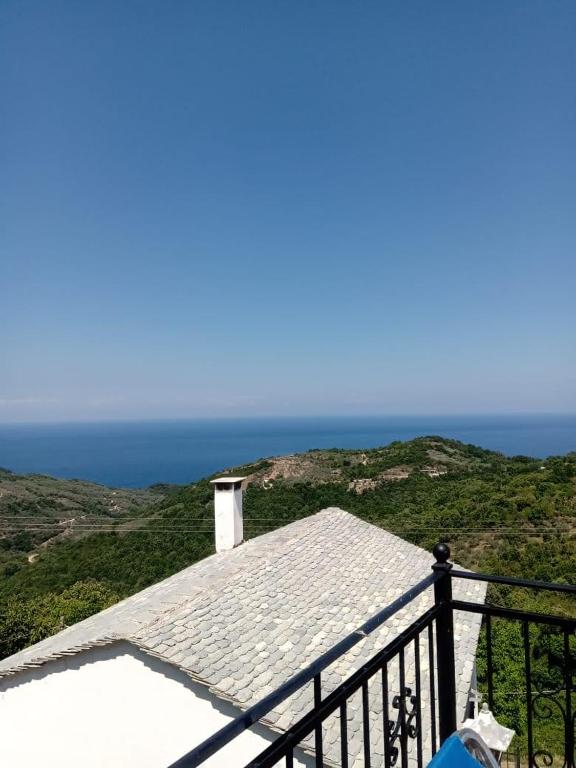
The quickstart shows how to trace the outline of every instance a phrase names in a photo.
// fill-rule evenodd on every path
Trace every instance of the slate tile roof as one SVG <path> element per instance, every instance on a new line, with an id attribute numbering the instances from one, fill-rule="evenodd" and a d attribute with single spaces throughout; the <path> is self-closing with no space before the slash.
<path id="1" fill-rule="evenodd" d="M 219 696 L 245 708 L 254 704 L 428 574 L 434 559 L 429 553 L 342 510 L 333 507 L 249 541 L 234 550 L 213 555 L 148 588 L 110 608 L 0 662 L 0 678 L 92 646 L 126 640 L 188 673 Z M 323 694 L 329 692 L 390 641 L 433 603 L 430 589 L 343 656 L 322 675 Z M 473 672 L 481 616 L 455 613 L 456 677 L 460 710 L 463 714 Z M 312 706 L 312 688 L 307 685 L 267 716 L 269 726 L 283 731 Z M 354 697 L 347 711 L 351 766 L 362 765 L 362 722 L 360 697 Z M 454 597 L 482 603 L 486 592 L 484 583 L 455 579 Z M 339 724 L 334 718 L 324 727 L 327 761 L 338 762 Z M 382 723 L 380 679 L 369 685 L 372 721 Z M 409 647 L 406 658 L 406 684 L 414 687 L 415 651 Z M 430 738 L 429 708 L 425 684 L 422 701 L 424 741 Z M 420 662 L 423 677 L 429 674 L 427 637 L 421 637 Z M 374 759 L 384 754 L 380 728 L 372 728 Z M 399 675 L 397 662 L 391 664 L 388 673 L 391 689 L 397 690 Z"/>

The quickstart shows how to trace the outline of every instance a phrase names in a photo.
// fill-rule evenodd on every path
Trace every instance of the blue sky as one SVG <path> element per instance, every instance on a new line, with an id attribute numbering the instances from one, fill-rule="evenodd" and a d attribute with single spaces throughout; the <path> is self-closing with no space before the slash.
<path id="1" fill-rule="evenodd" d="M 0 421 L 295 414 L 544 412 L 576 410 L 576 46 L 576 4 L 570 0 L 372 2 L 245 0 L 51 2 L 22 0 L 0 6 L 0 96 L 4 106 L 0 129 Z"/>

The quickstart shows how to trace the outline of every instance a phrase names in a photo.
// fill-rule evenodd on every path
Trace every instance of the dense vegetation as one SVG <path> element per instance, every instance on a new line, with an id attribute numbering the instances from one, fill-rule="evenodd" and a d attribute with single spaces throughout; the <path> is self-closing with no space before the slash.
<path id="1" fill-rule="evenodd" d="M 109 524 L 127 514 L 137 515 L 159 497 L 162 489 L 146 490 L 115 489 L 79 480 L 61 480 L 41 475 L 18 475 L 0 467 L 0 567 L 7 576 L 24 556 L 34 560 L 40 547 L 63 539 L 76 538 L 91 530 L 97 524 Z"/>
<path id="2" fill-rule="evenodd" d="M 576 454 L 542 460 L 506 456 L 441 438 L 423 438 L 369 451 L 314 451 L 297 456 L 272 459 L 234 470 L 252 477 L 245 499 L 245 536 L 252 537 L 329 506 L 339 506 L 430 550 L 439 539 L 450 542 L 453 556 L 460 564 L 473 569 L 573 584 L 576 572 Z M 35 551 L 35 559 L 12 539 L 3 559 L 4 577 L 0 583 L 0 653 L 7 654 L 156 581 L 213 552 L 212 490 L 206 480 L 177 489 L 163 487 L 164 496 L 152 501 L 145 512 L 132 506 L 130 520 L 122 513 L 110 522 L 107 532 L 81 536 Z M 526 712 L 519 691 L 523 690 L 522 646 L 519 625 L 495 621 L 494 646 L 496 677 L 496 707 L 500 720 L 525 733 Z M 549 613 L 576 615 L 574 603 L 562 596 L 503 588 L 491 590 L 490 599 L 500 604 Z M 555 666 L 562 651 L 558 638 L 552 631 L 534 630 L 533 641 L 534 671 L 543 687 L 561 686 Z M 480 686 L 485 691 L 485 669 L 482 638 L 479 668 Z M 553 728 L 541 738 L 555 746 L 559 735 Z"/>
<path id="3" fill-rule="evenodd" d="M 24 601 L 9 600 L 4 604 L 2 614 L 2 628 L 0 634 L 0 655 L 5 657 L 62 629 L 114 604 L 119 599 L 118 595 L 103 583 L 88 580 L 78 582 L 59 593 L 51 593 Z"/>

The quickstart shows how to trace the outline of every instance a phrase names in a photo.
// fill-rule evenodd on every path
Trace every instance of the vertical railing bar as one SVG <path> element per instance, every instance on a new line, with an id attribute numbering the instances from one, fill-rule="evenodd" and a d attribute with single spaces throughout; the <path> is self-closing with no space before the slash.
<path id="1" fill-rule="evenodd" d="M 399 650 L 399 678 L 400 690 L 399 701 L 400 723 L 400 734 L 401 756 L 401 760 L 403 768 L 407 768 L 407 743 L 406 720 L 405 687 L 405 657 L 404 646 Z"/>
<path id="2" fill-rule="evenodd" d="M 491 614 L 486 614 L 486 633 L 487 655 L 487 666 L 488 688 L 488 694 L 489 710 L 494 711 L 493 679 L 493 664 L 492 641 L 492 627 Z M 476 711 L 475 716 L 478 714 Z"/>
<path id="3" fill-rule="evenodd" d="M 529 626 L 527 621 L 523 621 L 522 625 L 524 645 L 524 662 L 526 678 L 526 693 L 527 715 L 528 760 L 528 768 L 532 768 L 534 764 L 533 745 L 532 700 L 531 672 L 530 647 Z"/>
<path id="4" fill-rule="evenodd" d="M 341 750 L 341 768 L 348 768 L 348 746 L 347 723 L 347 704 L 345 700 L 340 707 L 340 728 Z"/>
<path id="5" fill-rule="evenodd" d="M 317 768 L 323 768 L 323 735 L 322 731 L 323 725 L 321 721 L 319 721 L 315 727 L 315 761 Z M 319 673 L 314 676 L 314 704 L 315 708 L 319 707 L 322 701 L 321 686 L 321 674 Z"/>
<path id="6" fill-rule="evenodd" d="M 362 699 L 363 721 L 363 735 L 364 757 L 364 768 L 370 768 L 371 764 L 370 733 L 369 706 L 369 701 L 368 682 L 365 680 L 362 684 Z"/>
<path id="7" fill-rule="evenodd" d="M 570 641 L 570 636 L 567 630 L 564 630 L 563 636 L 564 642 L 564 657 L 563 664 L 565 695 L 565 706 L 566 710 L 565 725 L 565 751 L 567 768 L 574 768 L 575 764 L 575 756 L 576 746 L 574 743 L 574 727 L 572 711 L 572 675 L 571 664 Z"/>
<path id="8" fill-rule="evenodd" d="M 385 663 L 381 670 L 382 690 L 382 708 L 383 726 L 384 748 L 384 768 L 391 768 L 391 761 L 389 733 L 389 707 L 388 684 L 388 674 L 387 663 Z"/>
<path id="9" fill-rule="evenodd" d="M 430 691 L 431 735 L 431 742 L 432 756 L 434 756 L 437 750 L 436 717 L 436 693 L 435 676 L 436 672 L 435 667 L 434 638 L 434 626 L 432 620 L 428 627 L 429 657 Z"/>
<path id="10" fill-rule="evenodd" d="M 419 638 L 419 634 L 414 639 L 415 674 L 415 682 L 416 688 L 415 692 L 416 698 L 416 724 L 417 730 L 416 734 L 417 748 L 417 762 L 418 768 L 422 768 L 423 762 L 422 735 L 421 699 L 420 645 Z"/>
<path id="11" fill-rule="evenodd" d="M 440 543 L 434 547 L 433 553 L 436 558 L 436 562 L 432 567 L 434 571 L 443 575 L 434 585 L 435 603 L 440 609 L 436 623 L 438 678 L 438 707 L 440 744 L 444 743 L 457 729 L 456 712 L 456 692 L 452 587 L 450 571 L 453 565 L 449 562 L 450 550 L 446 544 Z"/>
<path id="12" fill-rule="evenodd" d="M 293 752 L 292 748 L 290 748 L 286 755 L 285 766 L 285 768 L 293 768 L 294 763 L 293 760 Z"/>

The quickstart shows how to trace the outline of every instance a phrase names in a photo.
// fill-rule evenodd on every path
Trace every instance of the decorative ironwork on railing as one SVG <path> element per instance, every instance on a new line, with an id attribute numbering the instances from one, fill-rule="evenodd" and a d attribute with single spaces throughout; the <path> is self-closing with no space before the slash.
<path id="1" fill-rule="evenodd" d="M 196 768 L 230 744 L 235 739 L 308 684 L 312 684 L 312 705 L 306 713 L 246 764 L 246 768 L 270 768 L 274 766 L 314 765 L 350 767 L 353 758 L 367 768 L 378 765 L 390 768 L 426 765 L 441 743 L 458 728 L 454 638 L 454 611 L 469 612 L 483 616 L 486 648 L 486 684 L 489 707 L 494 710 L 498 692 L 495 688 L 494 643 L 495 622 L 512 622 L 520 631 L 524 686 L 516 693 L 523 698 L 527 727 L 525 755 L 518 750 L 514 765 L 524 768 L 576 768 L 575 751 L 576 708 L 576 654 L 572 650 L 576 629 L 576 618 L 551 616 L 453 599 L 451 582 L 456 578 L 576 595 L 576 587 L 474 573 L 454 569 L 449 561 L 450 551 L 445 543 L 434 547 L 435 562 L 432 573 L 288 681 L 175 762 L 170 768 Z M 382 649 L 330 692 L 323 696 L 322 677 L 330 665 L 432 586 L 434 590 L 434 603 Z M 555 689 L 543 688 L 533 669 L 533 639 L 531 633 L 542 627 L 551 628 L 559 635 Z M 554 719 L 564 735 L 562 754 L 539 744 L 539 723 Z M 361 733 L 349 733 L 351 708 L 361 712 Z"/>
<path id="2" fill-rule="evenodd" d="M 387 747 L 390 758 L 389 762 L 392 767 L 397 764 L 400 751 L 398 746 L 394 745 L 400 740 L 402 734 L 405 733 L 407 737 L 412 739 L 421 738 L 421 733 L 420 700 L 418 695 L 412 695 L 411 689 L 406 687 L 401 694 L 394 697 L 392 704 L 393 709 L 398 710 L 398 715 L 396 721 L 392 720 L 388 720 L 388 729 L 385 737 L 388 743 Z M 409 707 L 405 706 L 407 701 L 410 705 Z"/>
<path id="3" fill-rule="evenodd" d="M 494 621 L 510 622 L 516 628 L 522 641 L 523 690 L 512 692 L 523 699 L 523 708 L 526 714 L 526 762 L 529 768 L 576 768 L 576 618 L 569 618 L 453 600 L 452 609 L 483 614 L 486 637 L 486 663 L 487 695 L 490 709 L 496 709 L 495 669 L 493 655 Z M 533 668 L 534 633 L 544 628 L 556 638 L 559 655 L 547 665 L 547 672 L 559 682 L 552 690 L 541 684 Z M 565 593 L 576 596 L 576 587 L 518 579 L 506 579 L 499 577 L 453 570 L 452 577 L 480 580 L 512 586 Z M 556 725 L 556 731 L 563 733 L 563 747 L 554 751 L 539 744 L 552 722 Z"/>

